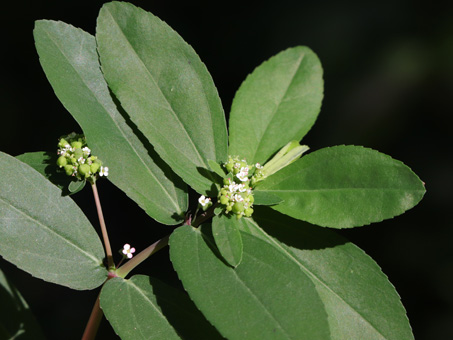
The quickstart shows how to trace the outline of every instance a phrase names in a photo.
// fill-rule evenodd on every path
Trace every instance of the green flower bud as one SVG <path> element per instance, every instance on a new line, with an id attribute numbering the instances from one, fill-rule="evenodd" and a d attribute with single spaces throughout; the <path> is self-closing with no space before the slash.
<path id="1" fill-rule="evenodd" d="M 81 148 L 76 148 L 74 152 L 74 156 L 76 159 L 80 159 L 78 158 L 83 157 L 83 152 Z"/>
<path id="2" fill-rule="evenodd" d="M 66 165 L 67 165 L 67 161 L 66 157 L 62 156 L 60 156 L 57 160 L 57 165 L 61 168 Z"/>
<path id="3" fill-rule="evenodd" d="M 81 143 L 83 142 L 77 141 L 73 141 L 71 144 L 71 146 L 75 149 L 81 149 L 83 144 Z"/>
<path id="4" fill-rule="evenodd" d="M 100 168 L 100 164 L 96 163 L 92 163 L 90 166 L 90 169 L 91 173 L 95 174 L 96 173 L 97 173 Z"/>
<path id="5" fill-rule="evenodd" d="M 232 206 L 231 205 L 227 205 L 226 207 L 226 211 L 229 212 L 232 210 Z"/>
<path id="6" fill-rule="evenodd" d="M 249 202 L 252 203 L 254 202 L 254 198 L 253 194 L 249 194 L 248 197 L 247 196 Z"/>
<path id="7" fill-rule="evenodd" d="M 77 163 L 77 159 L 73 157 L 72 156 L 70 160 L 73 165 L 76 165 Z"/>
<path id="8" fill-rule="evenodd" d="M 243 212 L 244 210 L 244 203 L 242 202 L 238 202 L 234 203 L 234 204 L 232 208 L 232 210 L 235 214 L 239 214 Z"/>
<path id="9" fill-rule="evenodd" d="M 72 176 L 74 172 L 74 170 L 73 166 L 68 164 L 69 165 L 65 165 L 64 167 L 65 171 L 68 176 Z"/>
<path id="10" fill-rule="evenodd" d="M 250 217 L 253 213 L 254 211 L 253 209 L 249 207 L 250 208 L 245 209 L 244 214 L 246 217 Z"/>
<path id="11" fill-rule="evenodd" d="M 58 144 L 58 145 L 60 148 L 64 148 L 65 146 L 69 144 L 64 138 L 61 138 Z"/>
<path id="12" fill-rule="evenodd" d="M 226 167 L 227 172 L 231 172 L 233 169 L 234 164 L 233 162 L 229 162 L 225 164 L 225 169 Z"/>
<path id="13" fill-rule="evenodd" d="M 220 198 L 220 203 L 224 205 L 227 205 L 229 203 L 229 199 L 225 196 L 222 195 Z"/>
<path id="14" fill-rule="evenodd" d="M 81 176 L 85 176 L 86 177 L 90 176 L 90 165 L 86 164 L 83 164 L 79 166 L 78 170 Z"/>

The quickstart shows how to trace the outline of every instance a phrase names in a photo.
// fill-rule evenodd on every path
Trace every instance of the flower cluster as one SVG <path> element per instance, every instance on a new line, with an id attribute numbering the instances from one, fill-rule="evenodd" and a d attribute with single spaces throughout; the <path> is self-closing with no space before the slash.
<path id="1" fill-rule="evenodd" d="M 57 160 L 57 164 L 60 168 L 64 168 L 67 175 L 75 177 L 80 180 L 84 180 L 91 176 L 94 177 L 97 173 L 101 176 L 108 176 L 108 167 L 103 167 L 101 161 L 95 156 L 91 156 L 91 150 L 87 147 L 84 135 L 78 135 L 73 133 L 60 139 L 58 146 L 59 148 L 57 152 L 59 156 Z"/>
<path id="2" fill-rule="evenodd" d="M 254 199 L 252 189 L 258 178 L 262 177 L 262 166 L 258 163 L 252 166 L 248 165 L 245 160 L 240 160 L 239 157 L 233 157 L 229 156 L 228 161 L 223 165 L 228 173 L 227 177 L 224 180 L 224 185 L 221 189 L 219 195 L 219 202 L 224 206 L 226 214 L 234 214 L 237 218 L 241 218 L 242 216 L 249 217 L 253 214 L 253 205 Z"/>

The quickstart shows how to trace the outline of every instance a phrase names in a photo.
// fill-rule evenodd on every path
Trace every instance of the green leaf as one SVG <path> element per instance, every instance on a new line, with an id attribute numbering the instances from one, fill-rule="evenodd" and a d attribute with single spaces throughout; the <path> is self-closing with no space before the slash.
<path id="1" fill-rule="evenodd" d="M 209 321 L 216 327 L 223 336 L 229 339 L 330 339 L 325 310 L 310 278 L 299 270 L 299 266 L 272 246 L 256 237 L 246 233 L 242 234 L 244 249 L 242 262 L 234 269 L 225 265 L 212 249 L 214 247 L 212 238 L 209 234 L 209 226 L 203 225 L 200 230 L 189 226 L 183 226 L 175 230 L 170 238 L 170 257 L 180 279 L 191 298 Z"/>
<path id="2" fill-rule="evenodd" d="M 262 64 L 253 71 L 241 85 L 234 98 L 231 110 L 229 124 L 229 138 L 230 148 L 229 153 L 246 159 L 249 164 L 258 162 L 263 164 L 277 151 L 292 140 L 301 140 L 311 128 L 315 121 L 320 110 L 323 93 L 322 69 L 319 59 L 309 48 L 302 46 L 285 50 Z"/>
<path id="3" fill-rule="evenodd" d="M 42 67 L 58 98 L 81 126 L 94 155 L 98 156 L 109 168 L 109 180 L 122 190 L 153 218 L 162 223 L 172 226 L 182 220 L 188 203 L 185 185 L 157 155 L 147 141 L 140 137 L 139 131 L 130 126 L 111 96 L 107 85 L 101 72 L 97 54 L 95 37 L 70 25 L 60 22 L 42 20 L 36 22 L 34 33 L 37 49 Z"/>
<path id="4" fill-rule="evenodd" d="M 87 180 L 82 180 L 84 181 L 71 181 L 71 182 L 68 187 L 68 190 L 72 193 L 70 194 L 74 194 L 80 191 L 85 187 L 86 181 Z"/>
<path id="5" fill-rule="evenodd" d="M 276 210 L 295 218 L 322 226 L 337 228 L 350 228 L 384 220 L 401 214 L 416 205 L 422 198 L 425 192 L 424 185 L 416 175 L 403 163 L 374 150 L 356 146 L 338 146 L 319 150 L 301 158 L 258 184 L 255 191 L 259 191 L 275 194 L 282 198 L 284 202 L 271 207 Z"/>
<path id="6" fill-rule="evenodd" d="M 107 276 L 107 271 L 102 265 L 104 254 L 103 246 L 95 230 L 78 206 L 68 197 L 62 197 L 61 191 L 31 167 L 0 151 L 0 255 L 21 269 L 41 279 L 75 289 L 83 290 L 96 288 L 104 282 Z"/>
<path id="7" fill-rule="evenodd" d="M 226 174 L 225 175 L 225 171 L 222 168 L 220 164 L 212 160 L 208 160 L 208 165 L 210 169 L 211 170 L 221 177 L 224 178 Z"/>
<path id="8" fill-rule="evenodd" d="M 394 340 L 413 339 L 412 331 L 403 306 L 395 289 L 388 279 L 375 262 L 359 248 L 334 232 L 328 229 L 316 227 L 281 214 L 267 207 L 257 207 L 254 213 L 255 222 L 250 219 L 244 219 L 240 221 L 242 231 L 246 231 L 265 241 L 275 249 L 298 265 L 300 271 L 304 272 L 314 283 L 327 311 L 332 340 L 368 340 L 381 339 Z"/>
<path id="9" fill-rule="evenodd" d="M 38 340 L 45 339 L 28 305 L 18 290 L 5 276 L 0 269 L 0 339 L 31 340 Z"/>
<path id="10" fill-rule="evenodd" d="M 272 193 L 264 191 L 259 191 L 255 190 L 253 191 L 254 201 L 254 205 L 273 205 L 281 203 L 283 200 L 278 196 Z"/>
<path id="11" fill-rule="evenodd" d="M 237 218 L 228 217 L 224 215 L 214 216 L 212 220 L 212 232 L 215 243 L 221 255 L 229 265 L 236 267 L 241 262 L 243 254 L 243 245 L 241 235 L 239 231 Z"/>
<path id="12" fill-rule="evenodd" d="M 182 38 L 165 23 L 153 15 L 128 3 L 112 2 L 103 5 L 98 18 L 96 37 L 103 72 L 110 87 L 132 120 L 161 156 L 184 181 L 201 194 L 206 194 L 214 180 L 208 166 L 209 159 L 219 162 L 227 160 L 227 132 L 224 114 L 218 94 L 210 75 L 196 53 Z"/>
<path id="13" fill-rule="evenodd" d="M 137 275 L 128 280 L 120 278 L 111 279 L 103 286 L 100 298 L 101 308 L 117 334 L 124 340 L 151 339 L 180 339 L 180 337 L 187 339 L 207 339 L 212 340 L 221 338 L 217 331 L 208 323 L 196 308 L 185 293 L 156 279 L 141 275 Z"/>
<path id="14" fill-rule="evenodd" d="M 40 152 L 32 152 L 26 153 L 16 156 L 17 159 L 27 164 L 37 171 L 62 190 L 65 190 L 67 195 L 67 190 L 68 186 L 71 181 L 71 178 L 67 176 L 64 172 L 58 171 L 58 167 L 56 163 L 58 157 L 56 153 L 39 151 Z"/>

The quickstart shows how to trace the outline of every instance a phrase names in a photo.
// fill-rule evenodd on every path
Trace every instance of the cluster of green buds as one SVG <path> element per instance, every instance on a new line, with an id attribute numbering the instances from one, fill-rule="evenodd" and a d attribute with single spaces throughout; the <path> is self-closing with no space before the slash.
<path id="1" fill-rule="evenodd" d="M 57 160 L 57 164 L 60 168 L 64 168 L 67 175 L 75 177 L 80 180 L 88 179 L 89 177 L 94 178 L 98 174 L 101 176 L 108 176 L 108 167 L 103 167 L 101 161 L 95 156 L 91 156 L 91 150 L 87 147 L 85 137 L 74 133 L 70 134 L 70 135 L 63 137 L 59 140 L 57 153 L 59 156 Z"/>
<path id="2" fill-rule="evenodd" d="M 241 160 L 238 156 L 234 157 L 229 156 L 228 161 L 223 165 L 228 173 L 227 177 L 224 180 L 224 184 L 219 193 L 219 203 L 223 205 L 227 214 L 234 214 L 237 218 L 241 218 L 242 216 L 249 217 L 252 215 L 254 198 L 252 189 L 258 178 L 262 176 L 262 168 L 261 164 L 249 165 L 245 160 Z"/>

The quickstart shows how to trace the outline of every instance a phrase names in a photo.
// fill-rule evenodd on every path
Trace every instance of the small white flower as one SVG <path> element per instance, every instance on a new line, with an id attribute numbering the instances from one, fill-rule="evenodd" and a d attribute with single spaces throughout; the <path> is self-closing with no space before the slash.
<path id="1" fill-rule="evenodd" d="M 263 169 L 263 166 L 258 163 L 256 163 L 255 166 L 257 169 Z"/>
<path id="2" fill-rule="evenodd" d="M 108 174 L 109 168 L 107 167 L 103 167 L 101 166 L 99 174 L 101 176 L 108 176 Z"/>
<path id="3" fill-rule="evenodd" d="M 210 198 L 208 198 L 203 195 L 198 199 L 200 200 L 198 200 L 201 205 L 204 206 L 210 202 Z"/>
<path id="4" fill-rule="evenodd" d="M 241 172 L 236 175 L 236 176 L 239 180 L 243 182 L 248 180 L 248 172 L 242 172 L 241 170 Z"/>
<path id="5" fill-rule="evenodd" d="M 244 200 L 242 196 L 237 194 L 236 193 L 233 197 L 233 200 L 236 202 L 243 202 Z"/>
<path id="6" fill-rule="evenodd" d="M 79 163 L 80 164 L 84 164 L 85 163 L 85 159 L 82 157 L 81 157 L 77 160 Z"/>
<path id="7" fill-rule="evenodd" d="M 135 248 L 131 248 L 129 244 L 125 244 L 123 247 L 122 253 L 128 257 L 130 260 L 133 256 L 134 251 L 135 253 Z"/>
<path id="8" fill-rule="evenodd" d="M 242 193 L 243 192 L 245 192 L 247 190 L 244 184 L 240 184 L 236 187 L 238 187 L 237 190 Z"/>
<path id="9" fill-rule="evenodd" d="M 91 151 L 88 147 L 84 147 L 82 150 L 86 155 L 87 157 L 91 152 Z"/>
<path id="10" fill-rule="evenodd" d="M 229 185 L 228 188 L 231 193 L 233 193 L 237 191 L 238 187 L 238 186 L 235 182 L 231 182 L 233 183 Z"/>

